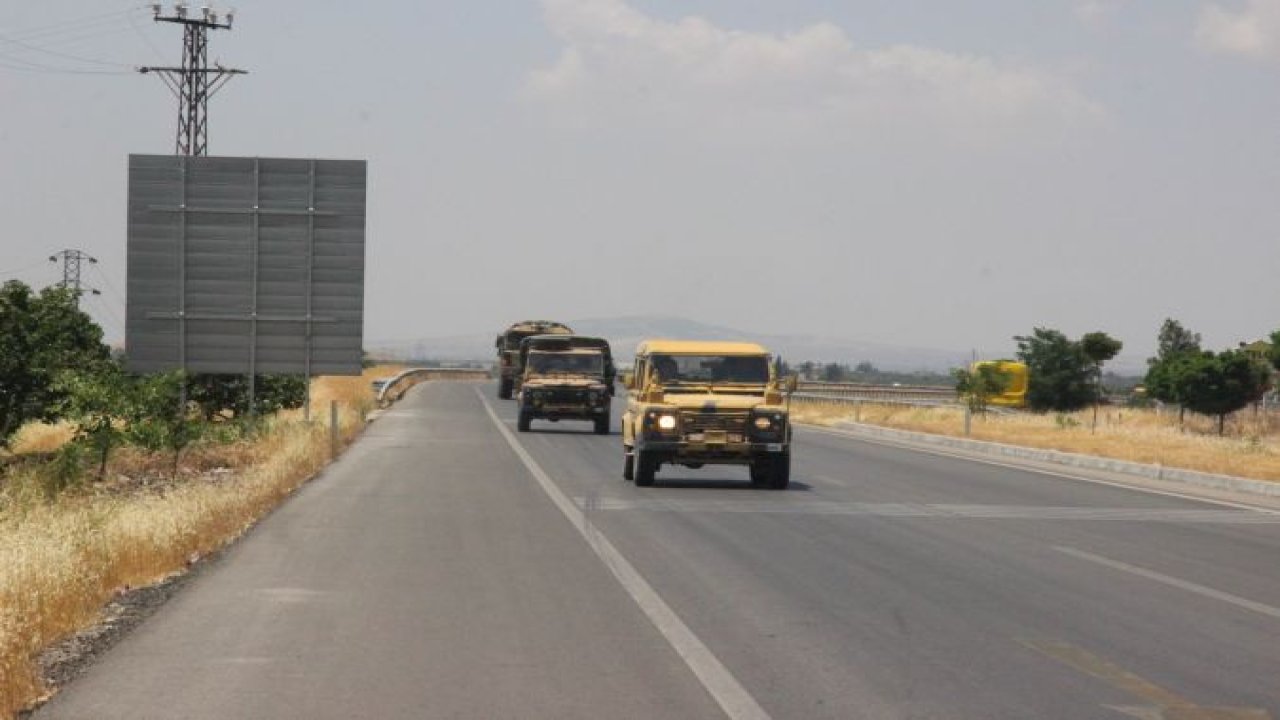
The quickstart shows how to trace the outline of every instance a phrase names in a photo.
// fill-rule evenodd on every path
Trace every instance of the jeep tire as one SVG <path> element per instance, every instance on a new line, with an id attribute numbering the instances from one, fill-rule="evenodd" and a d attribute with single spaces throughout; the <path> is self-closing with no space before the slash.
<path id="1" fill-rule="evenodd" d="M 609 434 L 610 419 L 607 413 L 605 416 L 596 418 L 594 420 L 594 432 L 598 435 L 605 435 Z"/>
<path id="2" fill-rule="evenodd" d="M 499 382 L 498 391 L 498 397 L 501 399 L 511 399 L 513 394 L 513 388 L 514 382 L 512 378 L 501 378 Z"/>
<path id="3" fill-rule="evenodd" d="M 518 415 L 517 424 L 517 428 L 519 432 L 529 432 L 530 430 L 532 418 L 532 413 L 523 409 L 521 409 Z"/>
<path id="4" fill-rule="evenodd" d="M 648 487 L 653 486 L 658 463 L 655 458 L 649 453 L 636 449 L 633 455 L 634 469 L 634 484 L 638 487 Z"/>

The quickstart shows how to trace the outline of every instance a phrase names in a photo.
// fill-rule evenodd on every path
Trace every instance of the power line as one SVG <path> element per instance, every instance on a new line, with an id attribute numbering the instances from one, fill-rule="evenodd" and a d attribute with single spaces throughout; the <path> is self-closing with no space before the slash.
<path id="1" fill-rule="evenodd" d="M 47 49 L 2 35 L 0 35 L 0 44 L 6 43 L 49 55 L 60 58 L 100 65 L 131 68 L 129 64 L 112 61 L 105 61 Z"/>
<path id="2" fill-rule="evenodd" d="M 206 155 L 208 150 L 208 100 L 235 75 L 246 73 L 242 70 L 227 68 L 217 65 L 213 68 L 208 67 L 208 30 L 231 30 L 235 14 L 229 10 L 221 21 L 218 14 L 208 6 L 201 7 L 201 17 L 187 17 L 188 5 L 180 0 L 174 6 L 174 16 L 161 16 L 161 3 L 153 3 L 154 21 L 180 24 L 184 29 L 184 49 L 181 67 L 141 67 L 138 72 L 158 74 L 179 99 L 179 109 L 176 148 L 176 155 L 197 156 Z"/>

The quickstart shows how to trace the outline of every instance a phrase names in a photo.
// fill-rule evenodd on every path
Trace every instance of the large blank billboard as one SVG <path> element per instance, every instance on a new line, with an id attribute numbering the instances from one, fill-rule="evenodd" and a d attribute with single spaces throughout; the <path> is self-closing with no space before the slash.
<path id="1" fill-rule="evenodd" d="M 138 373 L 182 369 L 198 373 L 257 374 L 267 373 L 360 374 L 362 349 L 366 166 L 364 161 L 135 155 L 129 157 L 127 326 L 126 347 L 129 369 Z"/>

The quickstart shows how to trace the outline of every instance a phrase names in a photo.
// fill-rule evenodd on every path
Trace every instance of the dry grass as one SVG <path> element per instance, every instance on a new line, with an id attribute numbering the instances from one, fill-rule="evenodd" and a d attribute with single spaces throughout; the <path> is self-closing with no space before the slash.
<path id="1" fill-rule="evenodd" d="M 113 482 L 46 500 L 41 474 L 48 470 L 35 464 L 12 468 L 10 480 L 0 491 L 0 718 L 9 718 L 44 695 L 36 659 L 41 650 L 60 639 L 97 621 L 102 606 L 121 590 L 151 584 L 183 570 L 193 559 L 217 550 L 240 535 L 329 461 L 328 402 L 340 402 L 340 428 L 344 444 L 357 436 L 374 401 L 368 380 L 395 372 L 385 366 L 368 370 L 363 377 L 315 379 L 313 386 L 313 406 L 325 408 L 314 423 L 300 422 L 301 410 L 270 420 L 253 438 L 228 445 L 196 446 L 183 456 L 184 478 L 156 487 L 125 487 Z M 163 467 L 169 460 L 122 448 L 113 460 L 111 474 L 118 479 L 130 473 L 148 474 L 148 462 Z"/>
<path id="2" fill-rule="evenodd" d="M 61 422 L 52 424 L 42 423 L 29 423 L 20 428 L 11 441 L 11 450 L 15 455 L 49 453 L 57 450 L 70 441 L 74 434 L 74 427 L 69 423 Z"/>
<path id="3" fill-rule="evenodd" d="M 1150 410 L 1104 408 L 1099 411 L 1097 432 L 1091 432 L 1092 411 L 1060 415 L 1019 414 L 974 416 L 971 427 L 973 439 L 1098 456 L 1280 482 L 1280 422 L 1244 410 L 1228 421 L 1226 437 L 1216 435 L 1216 419 L 1187 415 L 1186 428 L 1180 431 L 1176 414 L 1159 414 Z M 798 421 L 826 425 L 855 420 L 874 425 L 943 435 L 964 436 L 962 408 L 932 408 L 866 404 L 856 413 L 849 405 L 793 405 L 793 415 Z"/>

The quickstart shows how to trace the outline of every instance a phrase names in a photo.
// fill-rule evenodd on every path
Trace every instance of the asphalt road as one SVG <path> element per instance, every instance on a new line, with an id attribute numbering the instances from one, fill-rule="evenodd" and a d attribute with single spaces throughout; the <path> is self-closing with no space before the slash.
<path id="1" fill-rule="evenodd" d="M 945 718 L 1280 718 L 1280 513 L 1201 502 L 882 445 L 807 429 L 797 433 L 791 491 L 753 490 L 742 468 L 663 469 L 654 488 L 639 489 L 621 480 L 620 439 L 591 435 L 589 423 L 535 423 L 533 433 L 516 434 L 513 403 L 495 399 L 492 385 L 433 383 L 418 388 L 374 424 L 350 451 L 37 714 L 37 718 Z"/>

